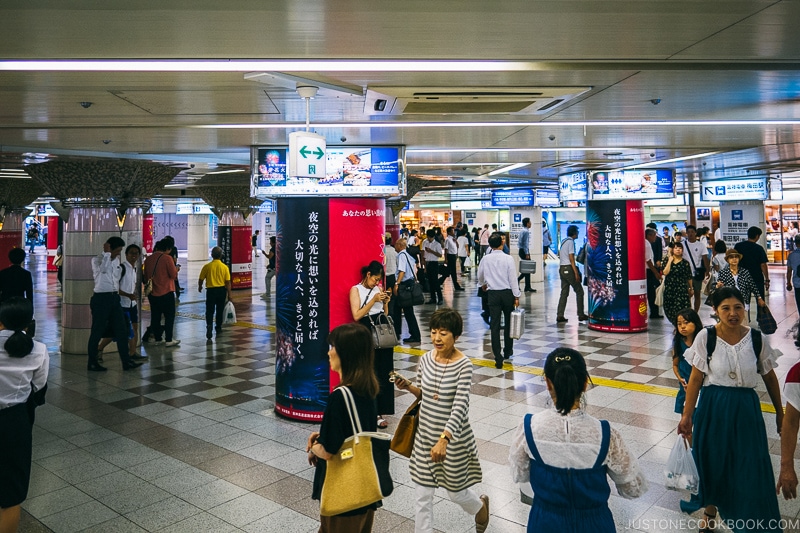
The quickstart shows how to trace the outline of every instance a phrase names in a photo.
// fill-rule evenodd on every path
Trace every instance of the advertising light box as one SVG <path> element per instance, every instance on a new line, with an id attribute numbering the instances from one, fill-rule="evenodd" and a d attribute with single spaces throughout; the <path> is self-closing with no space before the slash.
<path id="1" fill-rule="evenodd" d="M 675 194 L 673 174 L 672 170 L 658 169 L 649 169 L 645 170 L 603 171 L 589 171 L 590 197 L 594 200 L 650 199 L 673 198 Z"/>
<path id="2" fill-rule="evenodd" d="M 560 205 L 559 198 L 559 191 L 554 189 L 537 189 L 535 191 L 534 206 L 545 208 L 550 207 L 557 207 Z"/>
<path id="3" fill-rule="evenodd" d="M 560 202 L 580 201 L 584 201 L 588 200 L 588 172 L 576 172 L 559 176 L 559 198 Z"/>
<path id="4" fill-rule="evenodd" d="M 515 189 L 513 190 L 493 190 L 491 201 L 493 207 L 517 207 L 532 206 L 534 203 L 534 195 L 532 189 Z"/>
<path id="5" fill-rule="evenodd" d="M 385 197 L 398 196 L 404 194 L 404 183 L 402 153 L 401 147 L 337 147 L 327 146 L 326 176 L 320 179 L 310 178 L 294 178 L 287 176 L 287 149 L 282 147 L 252 147 L 252 171 L 251 196 L 261 199 L 284 197 L 323 196 L 364 196 Z"/>
<path id="6" fill-rule="evenodd" d="M 766 177 L 734 180 L 720 180 L 716 181 L 702 182 L 700 186 L 700 197 L 701 201 L 723 201 L 746 200 L 766 200 L 768 196 Z"/>

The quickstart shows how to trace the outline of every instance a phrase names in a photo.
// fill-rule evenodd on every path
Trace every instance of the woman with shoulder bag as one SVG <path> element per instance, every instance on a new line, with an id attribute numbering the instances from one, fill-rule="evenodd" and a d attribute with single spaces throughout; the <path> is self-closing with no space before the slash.
<path id="1" fill-rule="evenodd" d="M 364 431 L 376 432 L 376 414 L 374 400 L 380 388 L 372 370 L 373 346 L 370 332 L 361 324 L 349 323 L 336 327 L 329 335 L 328 342 L 331 347 L 328 353 L 331 370 L 339 374 L 342 386 L 346 386 L 352 394 L 360 422 Z M 321 422 L 320 431 L 311 433 L 307 443 L 308 463 L 317 467 L 314 474 L 312 499 L 321 499 L 323 485 L 326 477 L 327 463 L 340 449 L 347 438 L 353 435 L 352 425 L 345 402 L 345 396 L 342 390 L 336 389 L 331 393 Z M 367 533 L 372 531 L 375 510 L 379 507 L 380 501 L 363 507 L 333 516 L 321 516 L 319 533 Z M 347 491 L 349 487 L 337 487 Z"/>
<path id="2" fill-rule="evenodd" d="M 758 306 L 765 306 L 766 304 L 762 296 L 759 292 L 748 270 L 738 267 L 742 256 L 736 249 L 732 248 L 726 251 L 725 258 L 728 264 L 719 273 L 716 288 L 729 287 L 737 289 L 742 295 L 744 299 L 747 323 L 749 323 L 750 304 L 751 296 L 755 294 Z"/>
<path id="3" fill-rule="evenodd" d="M 361 269 L 362 278 L 361 282 L 352 287 L 349 294 L 349 299 L 353 320 L 362 324 L 370 330 L 374 321 L 381 320 L 380 315 L 388 318 L 388 305 L 391 295 L 381 287 L 380 283 L 384 276 L 384 267 L 379 261 L 374 261 Z M 389 380 L 390 374 L 394 368 L 393 361 L 393 348 L 375 349 L 374 370 L 380 385 L 380 391 L 377 396 L 377 423 L 379 428 L 383 429 L 389 426 L 383 415 L 395 413 L 393 385 Z"/>
<path id="4" fill-rule="evenodd" d="M 663 305 L 665 314 L 673 326 L 677 327 L 677 316 L 680 311 L 691 306 L 691 298 L 694 292 L 693 288 L 691 268 L 688 261 L 683 258 L 684 247 L 681 242 L 675 242 L 672 247 L 669 258 L 663 270 L 664 280 L 664 300 Z"/>

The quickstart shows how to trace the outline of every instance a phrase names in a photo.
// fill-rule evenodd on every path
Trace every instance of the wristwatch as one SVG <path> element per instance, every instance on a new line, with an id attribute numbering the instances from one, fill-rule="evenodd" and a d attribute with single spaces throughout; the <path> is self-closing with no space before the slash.
<path id="1" fill-rule="evenodd" d="M 447 434 L 443 432 L 440 436 L 439 438 L 442 439 L 446 440 L 449 444 L 450 440 L 450 438 Z"/>

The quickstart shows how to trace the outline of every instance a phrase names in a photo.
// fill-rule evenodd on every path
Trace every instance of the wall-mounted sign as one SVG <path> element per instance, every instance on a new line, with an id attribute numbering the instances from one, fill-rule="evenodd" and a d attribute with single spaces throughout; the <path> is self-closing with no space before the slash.
<path id="1" fill-rule="evenodd" d="M 194 214 L 194 207 L 192 203 L 177 203 L 176 206 L 176 214 L 183 215 Z"/>
<path id="2" fill-rule="evenodd" d="M 193 213 L 196 214 L 209 214 L 207 215 L 213 214 L 212 212 L 212 208 L 210 205 L 206 204 L 194 204 L 193 207 Z"/>
<path id="3" fill-rule="evenodd" d="M 779 178 L 771 178 L 769 181 L 769 199 L 772 200 L 783 201 L 783 195 L 782 180 Z"/>
<path id="4" fill-rule="evenodd" d="M 734 180 L 723 180 L 706 182 L 702 182 L 700 186 L 700 197 L 702 201 L 722 201 L 745 200 L 765 200 L 768 196 L 766 178 L 763 177 L 759 178 Z"/>
<path id="5" fill-rule="evenodd" d="M 555 189 L 536 189 L 535 192 L 534 205 L 538 207 L 557 207 L 560 205 L 559 196 L 559 191 Z"/>
<path id="6" fill-rule="evenodd" d="M 493 207 L 532 206 L 534 201 L 533 189 L 515 189 L 513 190 L 493 190 L 491 201 Z"/>
<path id="7" fill-rule="evenodd" d="M 575 172 L 575 173 L 559 175 L 559 196 L 560 202 L 579 201 L 584 201 L 588 200 L 588 172 Z"/>
<path id="8" fill-rule="evenodd" d="M 291 132 L 289 136 L 289 153 L 287 169 L 287 176 L 293 177 L 322 179 L 326 177 L 326 141 L 323 136 L 309 132 Z"/>
<path id="9" fill-rule="evenodd" d="M 153 198 L 155 199 L 151 199 L 151 205 L 149 213 L 154 214 L 163 214 L 164 210 L 163 199 Z"/>
<path id="10" fill-rule="evenodd" d="M 674 188 L 674 178 L 672 170 L 656 169 L 648 169 L 646 170 L 602 171 L 593 171 L 589 172 L 591 199 L 598 200 L 644 199 L 673 198 L 675 193 Z"/>
<path id="11" fill-rule="evenodd" d="M 481 200 L 476 200 L 466 201 L 461 200 L 457 201 L 452 201 L 450 205 L 451 210 L 457 210 L 455 211 L 466 210 L 480 210 L 482 207 Z"/>

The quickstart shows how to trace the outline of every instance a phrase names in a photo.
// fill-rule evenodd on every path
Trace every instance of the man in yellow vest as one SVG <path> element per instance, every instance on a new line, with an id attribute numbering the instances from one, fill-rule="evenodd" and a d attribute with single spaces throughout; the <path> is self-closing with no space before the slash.
<path id="1" fill-rule="evenodd" d="M 231 279 L 229 267 L 221 261 L 223 250 L 219 247 L 214 247 L 211 252 L 212 261 L 203 266 L 199 275 L 198 291 L 202 293 L 204 280 L 206 284 L 206 338 L 210 340 L 212 336 L 212 324 L 216 310 L 216 332 L 218 336 L 221 332 L 226 301 L 231 300 Z"/>

